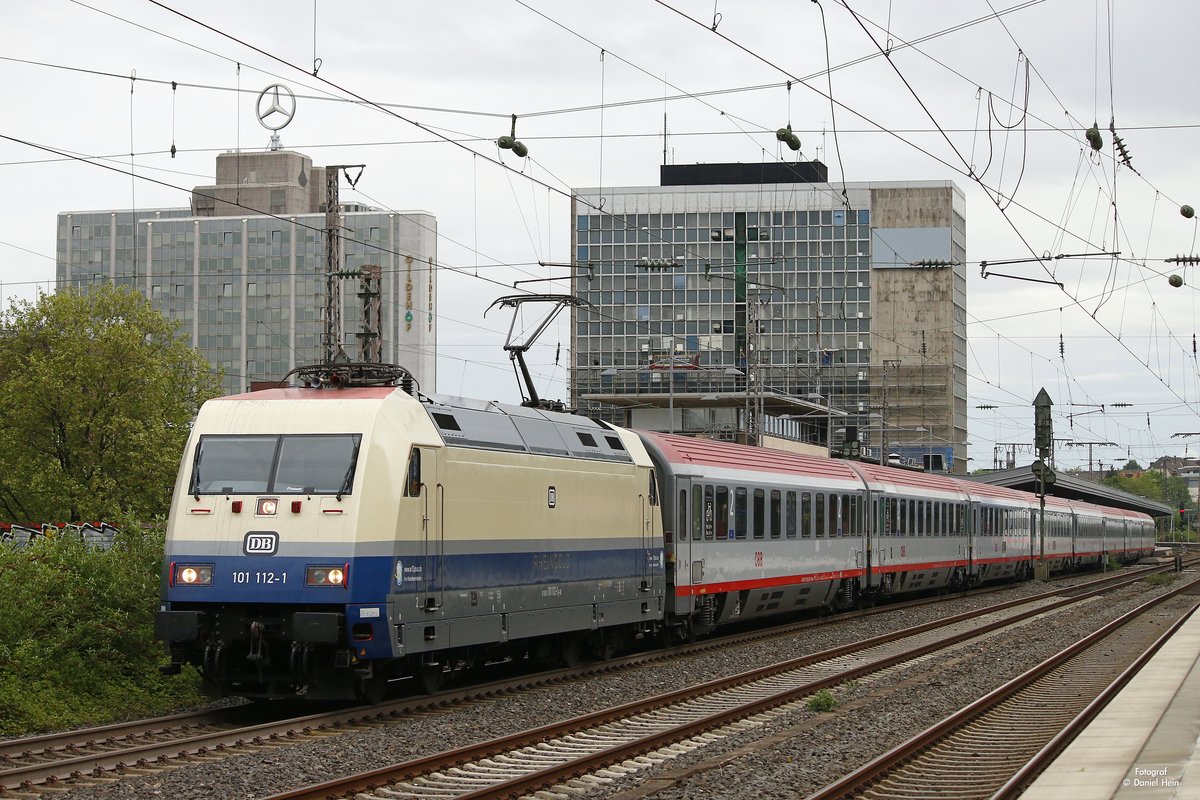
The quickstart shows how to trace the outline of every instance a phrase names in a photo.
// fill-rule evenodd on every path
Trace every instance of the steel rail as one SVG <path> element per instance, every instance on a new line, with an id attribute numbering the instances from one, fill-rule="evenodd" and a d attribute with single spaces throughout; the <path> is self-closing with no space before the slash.
<path id="1" fill-rule="evenodd" d="M 882 777 L 910 760 L 923 750 L 991 710 L 1045 676 L 1163 602 L 1196 588 L 1200 583 L 1200 577 L 1140 605 L 1035 666 L 927 729 L 809 796 L 806 800 L 831 800 L 853 796 L 878 782 Z M 1183 618 L 1189 617 L 1200 603 L 1199 599 Z M 1183 623 L 1179 620 L 1172 629 Z"/>
<path id="2" fill-rule="evenodd" d="M 528 793 L 696 735 L 804 697 L 812 693 L 887 668 L 1108 591 L 1144 577 L 1140 572 L 1136 577 L 1040 605 L 1041 601 L 1064 594 L 1061 589 L 972 611 L 701 684 L 480 743 L 273 795 L 268 800 L 310 800 L 359 794 L 422 776 L 449 770 L 469 762 L 497 756 L 697 698 L 760 681 L 810 665 L 825 662 L 1020 605 L 1031 605 L 1030 609 L 836 674 L 812 681 L 676 725 L 668 729 L 599 752 L 540 769 L 476 791 L 457 795 L 463 798 L 506 797 Z M 1096 583 L 1114 583 L 1110 578 Z"/>

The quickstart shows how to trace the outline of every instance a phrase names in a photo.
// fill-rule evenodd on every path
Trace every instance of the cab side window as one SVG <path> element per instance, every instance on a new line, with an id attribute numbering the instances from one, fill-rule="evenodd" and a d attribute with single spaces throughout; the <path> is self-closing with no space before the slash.
<path id="1" fill-rule="evenodd" d="M 421 449 L 414 447 L 411 451 L 407 467 L 403 496 L 408 497 L 418 497 L 421 492 L 422 481 L 421 474 Z"/>

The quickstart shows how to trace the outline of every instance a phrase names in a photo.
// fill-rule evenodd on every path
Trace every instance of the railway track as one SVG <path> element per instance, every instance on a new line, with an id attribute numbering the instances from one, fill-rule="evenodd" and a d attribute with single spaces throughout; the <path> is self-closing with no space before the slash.
<path id="1" fill-rule="evenodd" d="M 775 636 L 788 635 L 802 629 L 872 614 L 882 614 L 940 601 L 926 598 L 827 618 L 806 620 L 775 628 L 745 632 L 660 652 L 638 654 L 580 668 L 558 670 L 489 682 L 428 697 L 413 698 L 372 706 L 360 706 L 295 716 L 296 703 L 277 708 L 248 705 L 0 742 L 0 796 L 18 796 L 86 782 L 111 780 L 125 772 L 163 769 L 186 764 L 189 759 L 218 757 L 242 752 L 248 747 L 280 746 L 314 737 L 334 735 L 366 725 L 381 725 L 433 708 L 473 702 L 485 697 L 573 680 L 615 670 L 648 665 L 682 656 Z M 1074 587 L 1065 587 L 992 606 L 992 610 L 1045 601 L 1067 594 L 1091 592 L 1137 580 L 1165 567 L 1121 571 Z"/>
<path id="2" fill-rule="evenodd" d="M 965 614 L 714 681 L 482 743 L 272 796 L 269 800 L 314 800 L 318 798 L 353 797 L 360 799 L 517 797 L 564 784 L 568 790 L 598 789 L 611 779 L 690 751 L 745 727 L 757 726 L 822 690 L 850 680 L 871 681 L 899 665 L 916 663 L 938 651 L 1074 604 L 1113 588 L 1110 581 L 1104 588 L 1075 592 L 1073 597 L 1037 597 Z"/>
<path id="3" fill-rule="evenodd" d="M 892 750 L 810 796 L 808 800 L 833 800 L 837 798 L 951 797 L 961 800 L 1014 798 L 1103 707 L 1193 613 L 1200 604 L 1200 579 L 1196 579 L 1131 611 Z"/>

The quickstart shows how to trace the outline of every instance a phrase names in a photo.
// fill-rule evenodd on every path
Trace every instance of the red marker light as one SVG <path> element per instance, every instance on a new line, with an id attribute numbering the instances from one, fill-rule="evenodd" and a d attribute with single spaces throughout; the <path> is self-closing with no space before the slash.
<path id="1" fill-rule="evenodd" d="M 242 504 L 243 504 L 241 500 L 234 500 L 231 504 L 232 508 L 232 512 L 236 514 L 241 513 L 242 508 Z"/>

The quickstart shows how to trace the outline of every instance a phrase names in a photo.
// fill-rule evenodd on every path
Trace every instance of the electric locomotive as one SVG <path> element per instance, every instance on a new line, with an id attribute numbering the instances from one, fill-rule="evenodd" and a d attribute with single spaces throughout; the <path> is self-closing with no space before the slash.
<path id="1" fill-rule="evenodd" d="M 553 655 L 566 662 L 588 651 L 604 655 L 658 629 L 663 618 L 664 572 L 656 477 L 648 455 L 637 436 L 579 416 L 516 406 L 424 395 L 392 386 L 347 386 L 349 366 L 315 372 L 302 388 L 275 389 L 211 400 L 202 407 L 186 448 L 169 519 L 157 637 L 168 643 L 173 669 L 194 663 L 214 693 L 259 697 L 287 696 L 380 698 L 391 681 L 412 678 L 431 691 L 453 670 L 495 659 Z"/>

